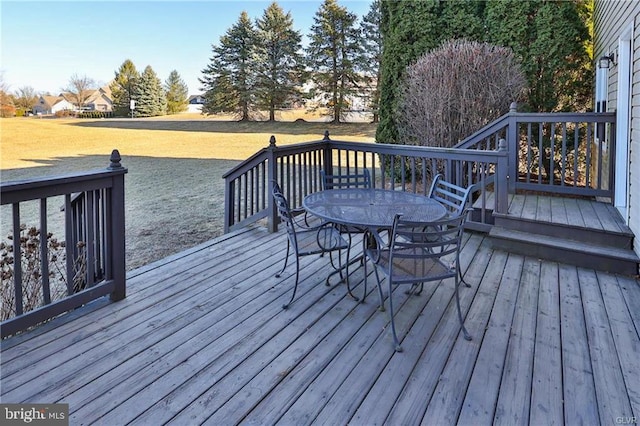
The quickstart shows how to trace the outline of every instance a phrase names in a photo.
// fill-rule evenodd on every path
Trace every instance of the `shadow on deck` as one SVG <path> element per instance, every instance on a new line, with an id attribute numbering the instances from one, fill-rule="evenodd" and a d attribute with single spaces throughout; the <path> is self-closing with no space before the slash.
<path id="1" fill-rule="evenodd" d="M 336 424 L 522 424 L 609 424 L 640 416 L 640 281 L 630 278 L 493 250 L 486 236 L 467 232 L 460 260 L 471 288 L 461 288 L 461 303 L 473 341 L 465 341 L 457 323 L 452 279 L 426 286 L 421 296 L 394 295 L 401 305 L 396 321 L 405 352 L 394 353 L 386 312 L 378 312 L 373 276 L 367 301 L 361 305 L 346 295 L 344 283 L 327 288 L 323 282 L 329 270 L 326 257 L 303 257 L 298 299 L 285 311 L 280 307 L 290 294 L 295 269 L 292 264 L 282 278 L 273 277 L 282 265 L 286 234 L 268 234 L 263 228 L 248 227 L 129 273 L 127 298 L 121 302 L 96 301 L 45 325 L 2 342 L 2 402 L 69 403 L 71 424 L 236 424 L 302 424 L 311 423 Z M 351 278 L 362 281 L 362 267 Z"/>

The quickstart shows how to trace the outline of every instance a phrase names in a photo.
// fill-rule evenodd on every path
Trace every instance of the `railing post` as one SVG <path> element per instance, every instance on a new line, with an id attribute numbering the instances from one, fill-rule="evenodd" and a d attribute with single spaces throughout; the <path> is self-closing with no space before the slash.
<path id="1" fill-rule="evenodd" d="M 332 154 L 333 150 L 330 143 L 331 141 L 329 131 L 325 129 L 323 140 L 325 142 L 325 146 L 323 148 L 323 165 L 322 165 L 325 175 L 333 175 L 333 161 Z"/>
<path id="2" fill-rule="evenodd" d="M 611 201 L 615 206 L 615 183 L 616 155 L 616 123 L 614 120 L 609 127 L 609 154 L 610 158 L 609 163 L 609 176 L 608 189 L 611 195 L 610 197 Z M 603 126 L 607 126 L 604 123 Z"/>
<path id="3" fill-rule="evenodd" d="M 506 180 L 508 187 L 508 193 L 515 193 L 516 189 L 516 182 L 518 179 L 518 145 L 518 123 L 516 115 L 517 113 L 517 103 L 513 102 L 510 106 L 507 133 L 507 140 L 509 156 L 508 157 L 508 170 L 506 176 Z"/>
<path id="4" fill-rule="evenodd" d="M 277 208 L 273 199 L 272 193 L 273 187 L 273 183 L 276 179 L 277 175 L 277 163 L 276 152 L 277 148 L 276 143 L 276 139 L 273 134 L 270 138 L 267 157 L 268 171 L 267 169 L 268 177 L 267 189 L 268 209 L 268 232 L 277 232 L 278 228 L 278 221 Z"/>
<path id="5" fill-rule="evenodd" d="M 225 203 L 224 210 L 225 208 L 224 219 L 224 233 L 228 233 L 231 225 L 233 221 L 233 217 L 235 198 L 234 199 L 235 189 L 235 181 L 231 179 L 225 179 Z"/>
<path id="6" fill-rule="evenodd" d="M 125 247 L 125 204 L 124 181 L 124 174 L 116 174 L 112 177 L 113 183 L 111 194 L 112 200 L 111 204 L 112 208 L 111 241 L 112 241 L 111 252 L 112 266 L 114 285 L 114 289 L 109 298 L 113 301 L 123 300 L 126 296 L 126 270 Z M 123 170 L 123 166 L 120 164 L 121 158 L 118 150 L 113 149 L 108 170 Z"/>
<path id="7" fill-rule="evenodd" d="M 507 176 L 509 164 L 510 164 L 509 157 L 513 155 L 508 152 L 508 148 L 507 141 L 500 139 L 497 152 L 507 154 L 499 156 L 496 167 L 496 177 L 494 181 L 496 202 L 494 211 L 497 213 L 506 214 L 508 211 L 508 176 Z"/>

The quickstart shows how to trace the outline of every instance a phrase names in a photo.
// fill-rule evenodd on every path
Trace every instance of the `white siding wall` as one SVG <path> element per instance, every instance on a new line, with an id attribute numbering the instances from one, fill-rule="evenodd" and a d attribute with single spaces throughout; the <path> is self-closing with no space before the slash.
<path id="1" fill-rule="evenodd" d="M 609 52 L 617 52 L 619 36 L 633 24 L 632 47 L 632 72 L 630 134 L 629 171 L 629 225 L 636 237 L 634 241 L 634 249 L 640 256 L 640 2 L 625 0 L 596 0 L 594 21 L 595 43 L 594 55 L 596 59 Z M 617 66 L 612 66 L 609 73 L 609 89 L 608 110 L 612 111 L 616 109 L 618 81 L 618 73 Z"/>

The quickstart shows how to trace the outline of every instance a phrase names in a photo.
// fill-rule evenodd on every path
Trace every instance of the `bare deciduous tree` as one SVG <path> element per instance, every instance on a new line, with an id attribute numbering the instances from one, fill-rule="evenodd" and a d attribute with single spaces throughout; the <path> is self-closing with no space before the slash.
<path id="1" fill-rule="evenodd" d="M 81 76 L 75 74 L 70 77 L 67 87 L 62 90 L 69 96 L 71 102 L 75 104 L 78 108 L 82 109 L 85 105 L 91 96 L 95 87 L 95 81 L 85 75 Z"/>
<path id="2" fill-rule="evenodd" d="M 520 97 L 526 85 L 525 77 L 511 50 L 486 43 L 461 40 L 453 40 L 444 43 L 441 47 L 424 55 L 414 64 L 408 67 L 398 121 L 400 140 L 405 144 L 444 147 L 450 147 L 508 111 L 509 105 Z"/>
<path id="3" fill-rule="evenodd" d="M 19 108 L 25 111 L 31 111 L 31 110 L 37 101 L 38 97 L 33 87 L 29 86 L 25 86 L 18 88 L 14 97 L 14 105 Z"/>

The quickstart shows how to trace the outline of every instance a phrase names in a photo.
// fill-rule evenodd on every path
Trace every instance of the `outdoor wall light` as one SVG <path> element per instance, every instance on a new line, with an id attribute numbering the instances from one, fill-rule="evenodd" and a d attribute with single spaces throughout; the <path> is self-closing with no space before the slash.
<path id="1" fill-rule="evenodd" d="M 598 61 L 598 68 L 605 69 L 609 69 L 611 65 L 615 65 L 614 60 L 614 55 L 612 52 L 611 54 L 600 57 Z"/>

